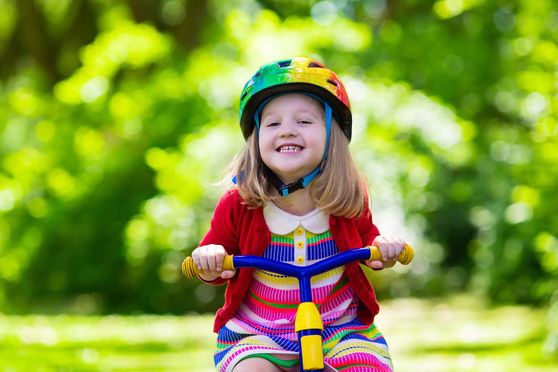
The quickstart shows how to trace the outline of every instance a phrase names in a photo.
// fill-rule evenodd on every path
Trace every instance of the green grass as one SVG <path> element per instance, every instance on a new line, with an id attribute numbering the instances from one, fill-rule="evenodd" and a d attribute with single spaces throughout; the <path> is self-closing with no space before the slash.
<path id="1" fill-rule="evenodd" d="M 435 301 L 413 300 L 400 300 L 386 303 L 382 308 L 377 323 L 389 343 L 396 371 L 504 371 L 556 371 L 556 361 L 547 360 L 542 352 L 546 328 L 546 311 L 542 309 L 531 309 L 526 307 L 514 306 L 488 308 L 480 301 L 471 297 L 456 297 Z"/>
<path id="2" fill-rule="evenodd" d="M 211 332 L 213 316 L 109 316 L 105 317 L 85 316 L 0 316 L 0 371 L 212 371 L 212 354 L 215 337 Z M 545 310 L 517 306 L 512 307 L 487 308 L 481 302 L 469 297 L 456 297 L 451 299 L 431 300 L 400 300 L 384 302 L 377 323 L 388 341 L 397 371 L 555 371 L 556 361 L 547 360 L 542 353 L 545 327 Z"/>

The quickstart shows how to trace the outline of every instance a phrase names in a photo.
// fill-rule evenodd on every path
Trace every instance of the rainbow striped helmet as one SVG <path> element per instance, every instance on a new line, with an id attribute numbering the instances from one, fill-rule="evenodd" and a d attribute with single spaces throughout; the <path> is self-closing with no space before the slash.
<path id="1" fill-rule="evenodd" d="M 262 102 L 273 95 L 286 92 L 306 92 L 318 96 L 331 105 L 335 117 L 347 138 L 351 139 L 352 118 L 348 96 L 345 88 L 336 74 L 321 63 L 312 58 L 298 57 L 296 58 L 272 62 L 262 66 L 250 80 L 245 84 L 240 97 L 240 125 L 245 139 L 249 137 L 255 127 L 254 114 Z"/>

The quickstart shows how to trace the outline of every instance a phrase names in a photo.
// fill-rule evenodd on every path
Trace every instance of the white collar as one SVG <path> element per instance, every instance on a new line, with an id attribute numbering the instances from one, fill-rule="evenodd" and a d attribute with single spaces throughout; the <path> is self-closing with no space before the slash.
<path id="1" fill-rule="evenodd" d="M 291 214 L 279 208 L 272 202 L 268 202 L 263 209 L 264 217 L 270 231 L 275 234 L 284 235 L 289 234 L 301 225 L 307 230 L 315 234 L 323 233 L 329 229 L 329 215 L 326 214 L 318 209 L 316 209 L 303 216 L 299 216 Z"/>

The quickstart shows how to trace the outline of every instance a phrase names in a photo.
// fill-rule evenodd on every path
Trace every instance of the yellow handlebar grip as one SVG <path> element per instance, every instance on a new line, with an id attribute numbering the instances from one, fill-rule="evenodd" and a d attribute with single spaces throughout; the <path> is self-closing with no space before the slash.
<path id="1" fill-rule="evenodd" d="M 186 257 L 182 263 L 182 271 L 185 276 L 189 279 L 191 279 L 195 277 L 199 277 L 199 275 L 202 271 L 198 269 L 193 260 L 192 257 Z M 228 270 L 235 270 L 234 266 L 233 255 L 226 255 L 223 264 L 223 271 Z"/>
<path id="2" fill-rule="evenodd" d="M 183 260 L 182 265 L 182 271 L 185 276 L 189 279 L 191 279 L 197 276 L 198 274 L 198 270 L 192 258 L 188 256 Z"/>
<path id="3" fill-rule="evenodd" d="M 399 262 L 404 265 L 405 265 L 409 264 L 412 260 L 414 256 L 414 251 L 412 247 L 410 245 L 406 244 L 404 249 L 401 253 L 398 258 L 398 262 Z M 382 258 L 380 250 L 377 246 L 370 246 L 370 253 L 371 253 L 369 261 L 383 260 L 382 259 Z"/>

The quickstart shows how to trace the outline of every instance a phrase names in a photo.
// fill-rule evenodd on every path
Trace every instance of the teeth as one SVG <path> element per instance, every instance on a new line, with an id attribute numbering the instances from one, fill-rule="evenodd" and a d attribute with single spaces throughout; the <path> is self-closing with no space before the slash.
<path id="1" fill-rule="evenodd" d="M 284 146 L 280 147 L 279 152 L 297 152 L 301 150 L 302 149 L 298 146 L 294 146 L 288 145 L 290 146 Z"/>

